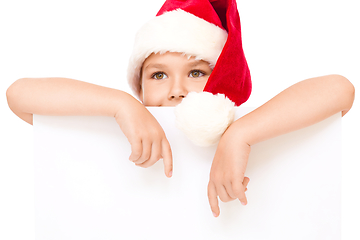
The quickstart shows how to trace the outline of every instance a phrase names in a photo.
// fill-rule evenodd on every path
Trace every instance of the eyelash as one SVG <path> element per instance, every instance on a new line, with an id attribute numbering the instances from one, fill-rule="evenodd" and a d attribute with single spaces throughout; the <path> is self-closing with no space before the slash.
<path id="1" fill-rule="evenodd" d="M 200 70 L 196 69 L 193 70 L 189 73 L 189 77 L 192 73 L 197 72 L 201 73 L 200 74 L 200 76 L 196 77 L 192 77 L 194 78 L 198 78 L 206 75 L 206 73 Z"/>
<path id="2" fill-rule="evenodd" d="M 199 72 L 200 76 L 196 77 L 191 77 L 192 78 L 198 78 L 202 77 L 206 75 L 206 73 L 200 70 L 196 69 L 192 70 L 191 70 L 188 76 L 190 77 L 191 75 L 191 74 L 195 72 Z M 156 78 L 157 73 L 158 74 L 162 74 L 166 76 L 167 78 L 167 76 L 164 72 L 160 71 L 158 72 L 156 72 L 151 75 L 151 78 L 159 80 L 163 79 L 165 78 Z"/>
<path id="3" fill-rule="evenodd" d="M 151 75 L 151 78 L 158 80 L 165 79 L 163 78 L 159 79 L 161 78 L 158 78 L 154 77 L 158 74 L 162 74 L 166 76 L 167 76 L 164 72 L 158 71 L 160 72 L 156 72 Z"/>

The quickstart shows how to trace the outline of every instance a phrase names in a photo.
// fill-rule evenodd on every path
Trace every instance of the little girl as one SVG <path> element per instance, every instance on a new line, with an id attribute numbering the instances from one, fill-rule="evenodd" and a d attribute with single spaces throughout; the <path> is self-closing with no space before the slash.
<path id="1" fill-rule="evenodd" d="M 166 177 L 172 177 L 172 155 L 170 145 L 161 126 L 144 106 L 176 106 L 190 92 L 208 91 L 214 94 L 223 93 L 238 106 L 247 100 L 251 91 L 250 72 L 242 48 L 240 23 L 235 0 L 187 0 L 181 1 L 167 0 L 155 18 L 141 28 L 136 38 L 134 49 L 129 65 L 128 78 L 134 92 L 141 102 L 125 92 L 71 79 L 59 78 L 26 78 L 17 80 L 7 90 L 8 105 L 14 113 L 26 122 L 33 124 L 33 114 L 48 115 L 101 115 L 114 117 L 130 143 L 132 152 L 129 158 L 138 166 L 149 167 L 162 158 L 164 163 Z M 247 205 L 245 193 L 249 179 L 244 176 L 252 144 L 311 125 L 339 112 L 345 115 L 351 108 L 354 98 L 354 87 L 345 77 L 338 75 L 330 75 L 304 80 L 288 88 L 257 109 L 234 122 L 225 132 L 219 142 L 212 164 L 208 189 L 208 196 L 211 209 L 215 217 L 219 216 L 218 197 L 224 202 L 239 199 L 242 204 Z"/>

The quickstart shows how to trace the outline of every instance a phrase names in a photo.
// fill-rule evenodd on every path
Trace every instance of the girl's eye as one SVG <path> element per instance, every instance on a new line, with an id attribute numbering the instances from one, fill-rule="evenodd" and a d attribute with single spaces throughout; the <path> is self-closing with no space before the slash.
<path id="1" fill-rule="evenodd" d="M 152 77 L 152 78 L 160 80 L 160 79 L 164 79 L 168 77 L 167 76 L 165 73 L 161 72 L 157 72 L 153 74 Z"/>
<path id="2" fill-rule="evenodd" d="M 201 77 L 205 75 L 202 71 L 198 70 L 194 70 L 190 72 L 189 76 L 193 78 L 196 78 Z"/>

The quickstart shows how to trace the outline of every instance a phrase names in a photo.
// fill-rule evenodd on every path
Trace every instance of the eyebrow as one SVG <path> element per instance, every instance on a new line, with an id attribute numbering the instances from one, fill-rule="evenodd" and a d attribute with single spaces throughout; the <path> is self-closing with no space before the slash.
<path id="1" fill-rule="evenodd" d="M 165 67 L 166 67 L 166 65 L 157 63 L 151 63 L 144 68 L 145 69 L 152 68 L 156 68 L 161 69 Z"/>
<path id="2" fill-rule="evenodd" d="M 199 60 L 195 60 L 194 62 L 191 62 L 187 65 L 192 68 L 197 66 L 200 65 L 205 65 L 209 66 L 209 64 L 207 62 Z"/>
<path id="3" fill-rule="evenodd" d="M 156 63 L 151 63 L 144 68 L 144 69 L 155 68 L 162 69 L 167 67 L 167 65 L 166 64 Z M 207 65 L 209 64 L 204 61 L 198 60 L 194 60 L 196 61 L 192 61 L 187 65 L 191 68 L 193 68 L 199 65 Z"/>

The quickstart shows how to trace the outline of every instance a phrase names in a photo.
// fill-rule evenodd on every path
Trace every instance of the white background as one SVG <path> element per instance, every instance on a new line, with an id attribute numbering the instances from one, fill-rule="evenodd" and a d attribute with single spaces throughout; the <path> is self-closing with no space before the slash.
<path id="1" fill-rule="evenodd" d="M 115 1 L 111 0 L 97 1 L 65 0 L 59 1 L 35 1 L 13 0 L 0 2 L 0 86 L 2 96 L 0 102 L 1 117 L 0 180 L 0 239 L 34 239 L 34 180 L 32 156 L 32 127 L 16 117 L 7 106 L 5 92 L 9 85 L 16 80 L 23 77 L 68 77 L 130 92 L 126 82 L 126 68 L 136 30 L 147 20 L 154 17 L 164 0 L 153 0 Z M 360 87 L 360 46 L 358 3 L 354 0 L 311 0 L 295 1 L 275 0 L 249 1 L 237 0 L 241 18 L 244 50 L 250 67 L 253 83 L 253 92 L 249 100 L 243 106 L 259 106 L 287 87 L 301 80 L 312 77 L 330 74 L 340 74 L 348 78 L 356 87 Z M 343 239 L 359 239 L 360 193 L 358 186 L 360 182 L 360 155 L 358 150 L 359 120 L 359 101 L 355 101 L 353 108 L 343 119 L 343 193 Z"/>

